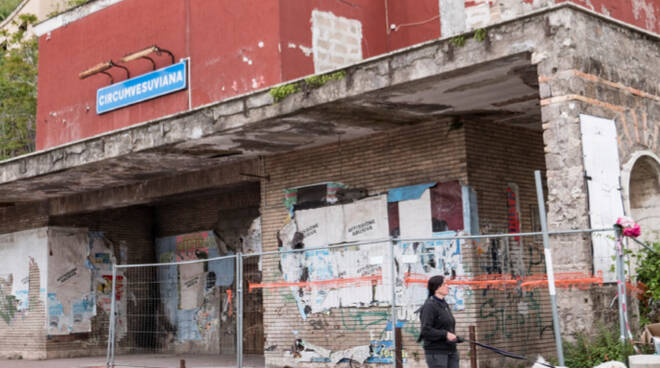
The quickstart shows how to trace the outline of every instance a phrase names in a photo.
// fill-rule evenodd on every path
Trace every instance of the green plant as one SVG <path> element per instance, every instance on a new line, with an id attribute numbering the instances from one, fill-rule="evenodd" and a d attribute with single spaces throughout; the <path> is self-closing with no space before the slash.
<path id="1" fill-rule="evenodd" d="M 18 30 L 12 33 L 2 30 L 0 34 L 4 40 L 4 48 L 0 50 L 0 159 L 4 159 L 34 151 L 34 144 L 36 117 L 38 45 L 36 37 L 25 38 L 28 26 L 36 22 L 36 16 L 29 14 L 22 14 L 12 21 Z"/>
<path id="2" fill-rule="evenodd" d="M 473 36 L 473 40 L 474 39 L 479 42 L 483 42 L 486 38 L 487 36 L 487 32 L 484 28 L 480 28 L 476 30 L 475 31 Z"/>
<path id="3" fill-rule="evenodd" d="M 305 78 L 304 81 L 307 86 L 311 88 L 316 88 L 320 87 L 324 85 L 328 82 L 334 80 L 339 80 L 343 79 L 346 75 L 346 71 L 339 71 L 334 73 L 321 75 L 316 75 Z"/>
<path id="4" fill-rule="evenodd" d="M 338 71 L 338 72 L 327 74 L 310 76 L 299 82 L 296 82 L 271 88 L 269 92 L 275 102 L 278 102 L 290 95 L 299 92 L 303 90 L 308 91 L 308 90 L 318 88 L 324 85 L 330 81 L 343 79 L 347 75 L 346 71 Z"/>
<path id="5" fill-rule="evenodd" d="M 461 35 L 457 36 L 456 36 L 451 39 L 450 42 L 453 46 L 460 47 L 464 46 L 466 40 L 465 36 Z"/>
<path id="6" fill-rule="evenodd" d="M 293 83 L 279 86 L 271 88 L 269 92 L 273 98 L 275 102 L 278 102 L 290 95 L 296 93 L 300 91 L 300 87 L 299 83 Z"/>
<path id="7" fill-rule="evenodd" d="M 640 304 L 640 322 L 642 326 L 651 323 L 660 322 L 659 313 L 657 306 L 660 301 L 660 243 L 657 242 L 652 245 L 653 252 L 644 249 L 637 256 L 639 262 L 636 269 L 637 273 L 637 280 L 643 284 L 645 290 Z"/>
<path id="8" fill-rule="evenodd" d="M 564 341 L 563 344 L 565 360 L 565 365 L 572 368 L 589 368 L 604 362 L 614 360 L 626 363 L 629 355 L 636 354 L 632 345 L 627 339 L 624 343 L 619 338 L 619 329 L 615 327 L 610 327 L 600 326 L 595 336 L 587 336 L 584 334 L 577 334 L 575 342 Z"/>
<path id="9" fill-rule="evenodd" d="M 90 0 L 67 0 L 64 4 L 63 8 L 61 8 L 59 3 L 57 6 L 51 13 L 47 14 L 46 18 L 51 18 L 63 13 L 69 10 L 84 4 L 88 2 Z"/>

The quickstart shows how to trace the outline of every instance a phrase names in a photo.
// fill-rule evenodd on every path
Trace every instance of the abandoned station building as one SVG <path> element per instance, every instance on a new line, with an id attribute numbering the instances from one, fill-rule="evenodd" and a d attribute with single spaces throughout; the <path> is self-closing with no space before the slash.
<path id="1" fill-rule="evenodd" d="M 660 4 L 653 0 L 474 0 L 317 0 L 179 1 L 145 0 L 94 0 L 35 25 L 40 44 L 36 152 L 0 162 L 0 356 L 34 359 L 105 354 L 112 292 L 112 264 L 146 264 L 266 252 L 269 256 L 244 258 L 243 353 L 264 355 L 267 367 L 332 363 L 347 357 L 367 363 L 391 363 L 391 345 L 372 346 L 393 332 L 387 321 L 387 294 L 372 276 L 388 260 L 389 238 L 428 239 L 449 234 L 490 234 L 540 230 L 534 171 L 542 171 L 550 229 L 608 228 L 623 213 L 639 220 L 647 240 L 657 239 L 660 198 L 660 47 Z M 221 267 L 182 265 L 170 294 L 158 290 L 157 274 L 127 269 L 117 274 L 116 352 L 165 351 L 221 354 L 233 352 L 236 346 L 235 269 L 232 262 Z M 548 289 L 534 292 L 475 292 L 454 288 L 451 297 L 461 336 L 473 325 L 480 340 L 522 354 L 555 354 Z M 522 238 L 479 243 L 439 241 L 445 250 L 439 263 L 407 264 L 407 257 L 437 244 L 425 241 L 397 256 L 396 264 L 423 278 L 438 273 L 463 277 L 508 273 L 513 275 L 544 274 L 542 242 Z M 585 235 L 551 238 L 555 273 L 602 273 L 606 286 L 612 279 L 609 240 Z M 579 331 L 617 311 L 609 307 L 613 289 L 559 291 L 558 296 L 562 333 Z M 398 295 L 415 299 L 398 310 L 406 367 L 424 366 L 423 354 L 417 342 L 419 295 L 397 280 Z M 385 239 L 381 246 L 362 246 L 300 258 L 277 254 L 286 249 Z M 343 278 L 366 279 L 370 284 L 326 287 L 267 287 Z M 137 279 L 153 283 L 152 303 L 144 303 L 130 283 Z M 136 335 L 162 324 L 163 339 L 147 344 Z M 482 368 L 497 358 L 480 352 Z"/>

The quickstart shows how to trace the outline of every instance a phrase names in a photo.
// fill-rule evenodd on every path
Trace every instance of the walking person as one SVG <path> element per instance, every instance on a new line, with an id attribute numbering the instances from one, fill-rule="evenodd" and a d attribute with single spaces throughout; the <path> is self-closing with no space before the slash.
<path id="1" fill-rule="evenodd" d="M 424 340 L 423 346 L 426 361 L 429 368 L 459 368 L 459 355 L 456 345 L 458 341 L 455 331 L 455 320 L 447 303 L 444 298 L 448 295 L 449 291 L 448 285 L 443 276 L 438 275 L 430 278 L 427 283 L 428 297 L 421 309 L 420 317 L 421 325 L 421 332 L 418 341 Z"/>

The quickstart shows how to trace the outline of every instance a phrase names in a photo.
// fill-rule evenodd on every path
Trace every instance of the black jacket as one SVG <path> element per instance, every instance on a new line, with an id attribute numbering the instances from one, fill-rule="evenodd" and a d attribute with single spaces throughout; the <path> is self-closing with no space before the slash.
<path id="1" fill-rule="evenodd" d="M 425 351 L 438 352 L 456 352 L 456 342 L 451 342 L 447 341 L 447 332 L 455 333 L 455 320 L 448 305 L 444 300 L 440 300 L 433 297 L 429 297 L 421 309 L 420 313 L 421 329 L 420 336 L 418 341 L 424 340 L 423 346 Z"/>

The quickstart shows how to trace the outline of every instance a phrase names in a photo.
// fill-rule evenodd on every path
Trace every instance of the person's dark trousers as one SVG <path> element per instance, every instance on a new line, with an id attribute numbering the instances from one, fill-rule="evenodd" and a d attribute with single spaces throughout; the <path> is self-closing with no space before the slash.
<path id="1" fill-rule="evenodd" d="M 443 353 L 425 352 L 425 357 L 427 364 L 429 368 L 459 368 L 459 352 Z"/>

